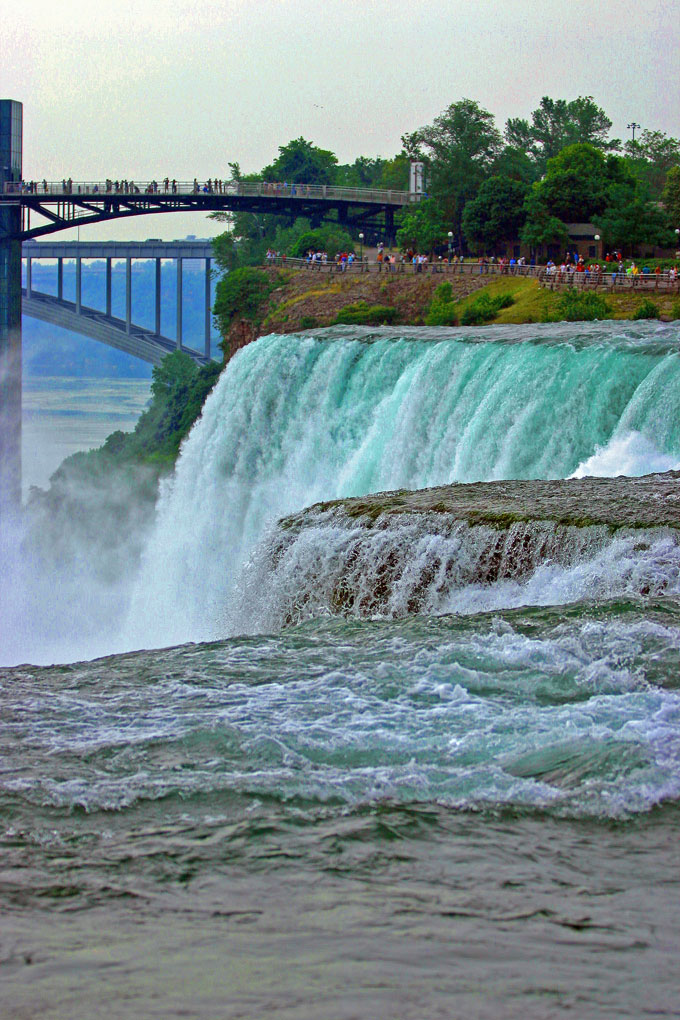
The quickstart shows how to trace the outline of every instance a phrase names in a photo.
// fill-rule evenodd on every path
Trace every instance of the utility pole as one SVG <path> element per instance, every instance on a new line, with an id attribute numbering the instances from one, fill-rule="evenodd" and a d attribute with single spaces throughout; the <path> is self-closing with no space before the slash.
<path id="1" fill-rule="evenodd" d="M 635 143 L 635 131 L 641 129 L 641 125 L 633 121 L 627 125 L 627 129 L 632 130 L 632 142 Z"/>

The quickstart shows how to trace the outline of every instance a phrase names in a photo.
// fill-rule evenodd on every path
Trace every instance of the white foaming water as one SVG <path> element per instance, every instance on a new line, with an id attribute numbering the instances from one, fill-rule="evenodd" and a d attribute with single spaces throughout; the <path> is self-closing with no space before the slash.
<path id="1" fill-rule="evenodd" d="M 674 455 L 670 455 L 660 452 L 648 437 L 637 431 L 632 431 L 622 435 L 616 434 L 606 446 L 597 448 L 595 453 L 579 465 L 570 477 L 579 478 L 590 476 L 598 477 L 639 476 L 647 474 L 680 470 L 680 458 Z"/>
<path id="2" fill-rule="evenodd" d="M 487 526 L 470 526 L 440 513 L 402 519 L 385 516 L 370 527 L 329 511 L 310 514 L 300 532 L 275 532 L 262 542 L 244 572 L 240 598 L 234 598 L 227 629 L 247 633 L 269 630 L 310 618 L 339 615 L 357 618 L 402 617 L 414 612 L 429 614 L 473 613 L 527 606 L 557 605 L 584 600 L 595 601 L 651 595 L 677 595 L 680 591 L 680 547 L 676 534 L 662 531 L 621 532 L 612 538 L 605 527 L 557 527 L 544 521 L 515 524 L 503 532 Z"/>
<path id="3" fill-rule="evenodd" d="M 234 631 L 227 623 L 241 570 L 267 527 L 280 517 L 321 500 L 400 488 L 414 489 L 454 481 L 570 476 L 612 441 L 622 424 L 675 463 L 680 457 L 680 362 L 674 352 L 608 341 L 575 347 L 568 344 L 443 342 L 379 338 L 367 343 L 356 339 L 269 336 L 240 351 L 221 378 L 182 451 L 174 478 L 161 493 L 155 530 L 146 550 L 123 641 L 128 648 L 221 638 Z"/>

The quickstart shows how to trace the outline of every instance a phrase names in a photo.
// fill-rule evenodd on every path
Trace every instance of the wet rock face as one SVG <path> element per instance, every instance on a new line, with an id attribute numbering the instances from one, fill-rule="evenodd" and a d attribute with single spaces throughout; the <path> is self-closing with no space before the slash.
<path id="1" fill-rule="evenodd" d="M 546 575 L 565 574 L 564 602 L 596 592 L 602 597 L 658 595 L 675 588 L 680 578 L 680 473 L 638 478 L 500 482 L 446 486 L 412 492 L 401 491 L 319 504 L 281 521 L 254 565 L 250 584 L 265 593 L 270 626 L 293 624 L 318 615 L 365 617 L 378 616 L 398 617 L 419 613 L 433 614 L 454 611 L 471 599 L 477 611 L 486 607 L 484 592 L 504 586 L 534 585 L 543 572 L 549 584 L 561 583 Z"/>

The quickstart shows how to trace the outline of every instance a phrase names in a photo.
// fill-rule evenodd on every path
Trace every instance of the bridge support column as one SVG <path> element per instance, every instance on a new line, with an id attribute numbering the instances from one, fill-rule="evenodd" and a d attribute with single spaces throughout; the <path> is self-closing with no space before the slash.
<path id="1" fill-rule="evenodd" d="M 21 243 L 17 240 L 9 240 L 2 238 L 0 242 L 0 521 L 8 513 L 12 514 L 20 509 L 21 501 L 22 348 L 21 339 Z M 20 210 L 0 211 L 0 233 L 4 233 L 9 221 L 15 220 L 10 229 L 20 232 Z"/>
<path id="2" fill-rule="evenodd" d="M 21 301 L 21 243 L 18 238 L 21 231 L 21 209 L 18 205 L 0 208 L 0 519 L 19 513 L 21 505 L 21 421 L 22 412 Z M 10 100 L 0 100 L 0 187 L 6 182 L 22 180 L 22 103 Z"/>
<path id="3" fill-rule="evenodd" d="M 394 210 L 388 207 L 385 211 L 385 225 L 386 243 L 391 247 L 394 243 L 395 236 L 394 223 Z"/>
<path id="4" fill-rule="evenodd" d="M 176 331 L 176 346 L 178 350 L 182 350 L 183 302 L 182 304 L 183 293 L 182 270 L 182 257 L 177 257 L 177 308 Z"/>
<path id="5" fill-rule="evenodd" d="M 106 315 L 111 318 L 112 304 L 112 259 L 107 257 L 106 262 Z M 59 260 L 61 265 L 61 260 Z M 61 292 L 59 296 L 61 297 Z"/>
<path id="6" fill-rule="evenodd" d="M 63 258 L 58 258 L 57 263 L 57 296 L 59 300 L 63 300 Z"/>
<path id="7" fill-rule="evenodd" d="M 82 302 L 82 261 L 81 257 L 76 257 L 76 314 L 80 314 Z"/>
<path id="8" fill-rule="evenodd" d="M 161 258 L 155 259 L 155 332 L 159 337 L 161 334 Z"/>
<path id="9" fill-rule="evenodd" d="M 132 297 L 132 283 L 131 266 L 132 260 L 129 256 L 126 260 L 126 331 L 129 335 L 131 331 Z"/>
<path id="10" fill-rule="evenodd" d="M 205 261 L 205 339 L 204 351 L 206 358 L 210 358 L 211 350 L 211 259 L 207 258 Z"/>
<path id="11" fill-rule="evenodd" d="M 32 293 L 32 260 L 29 255 L 26 260 L 26 293 L 28 298 L 30 298 Z"/>

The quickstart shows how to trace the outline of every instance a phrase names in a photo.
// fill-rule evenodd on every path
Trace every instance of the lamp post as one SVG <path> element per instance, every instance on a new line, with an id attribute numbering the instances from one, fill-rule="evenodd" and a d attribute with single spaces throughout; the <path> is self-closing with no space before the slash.
<path id="1" fill-rule="evenodd" d="M 676 238 L 676 242 L 680 247 L 680 228 L 676 228 L 674 232 L 675 232 Z"/>
<path id="2" fill-rule="evenodd" d="M 452 231 L 448 231 L 448 257 L 450 263 L 451 259 L 453 234 Z"/>
<path id="3" fill-rule="evenodd" d="M 635 133 L 636 129 L 640 129 L 642 126 L 634 121 L 627 125 L 627 129 L 632 130 L 632 142 L 635 143 Z"/>
<path id="4" fill-rule="evenodd" d="M 363 262 L 363 248 L 364 236 L 363 232 L 360 232 L 358 236 L 359 236 L 360 246 L 360 258 Z"/>

